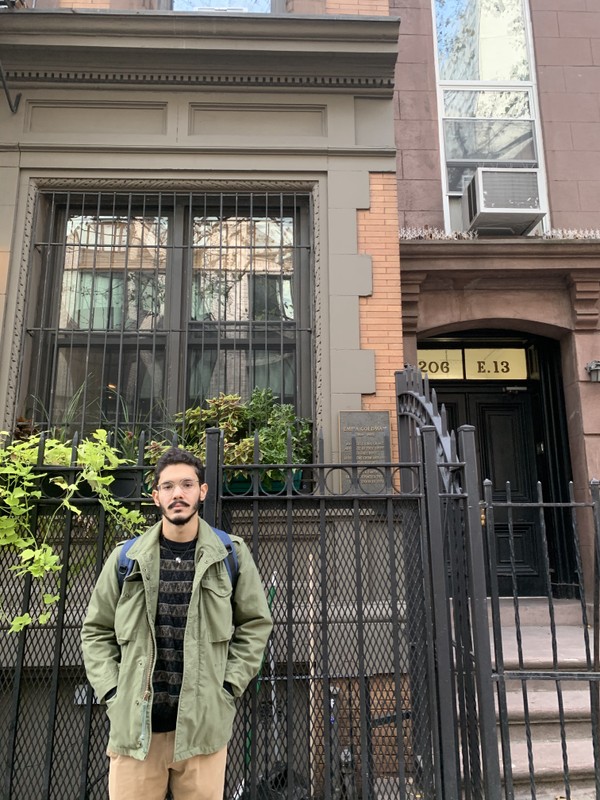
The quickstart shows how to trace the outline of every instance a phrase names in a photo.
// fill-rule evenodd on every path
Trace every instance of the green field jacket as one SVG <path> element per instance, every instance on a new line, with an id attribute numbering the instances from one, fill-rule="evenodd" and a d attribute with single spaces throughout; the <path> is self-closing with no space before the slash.
<path id="1" fill-rule="evenodd" d="M 239 561 L 238 579 L 233 599 L 231 582 L 225 564 L 226 548 L 208 525 L 200 520 L 195 556 L 196 566 L 184 639 L 184 665 L 174 747 L 174 762 L 197 755 L 216 752 L 230 740 L 235 712 L 235 699 L 224 687 L 224 682 L 231 684 L 235 697 L 239 697 L 258 671 L 272 626 L 271 616 L 259 574 L 249 550 L 239 537 L 232 537 Z M 100 701 L 115 687 L 117 693 L 106 702 L 110 722 L 109 751 L 143 760 L 148 752 L 151 736 L 152 676 L 156 660 L 155 620 L 159 585 L 160 555 L 159 538 L 162 522 L 147 530 L 131 547 L 128 554 L 135 563 L 120 592 L 117 578 L 118 546 L 109 556 L 94 589 L 82 630 L 82 649 L 88 679 Z"/>

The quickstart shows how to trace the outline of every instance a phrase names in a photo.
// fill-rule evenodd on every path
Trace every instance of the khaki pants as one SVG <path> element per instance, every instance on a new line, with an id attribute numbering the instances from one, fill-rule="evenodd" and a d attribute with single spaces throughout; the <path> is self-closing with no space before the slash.
<path id="1" fill-rule="evenodd" d="M 169 785 L 174 800 L 223 800 L 227 747 L 208 755 L 198 755 L 182 761 L 173 763 L 172 759 L 173 755 L 175 732 L 167 733 L 153 733 L 149 753 L 143 762 L 130 757 L 110 753 L 109 790 L 109 800 L 164 800 Z"/>

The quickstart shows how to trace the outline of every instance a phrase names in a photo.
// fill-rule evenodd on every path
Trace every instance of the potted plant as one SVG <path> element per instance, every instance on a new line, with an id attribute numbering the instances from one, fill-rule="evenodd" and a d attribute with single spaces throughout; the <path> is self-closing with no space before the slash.
<path id="1" fill-rule="evenodd" d="M 302 465 L 310 462 L 312 457 L 312 423 L 309 419 L 297 417 L 294 407 L 290 404 L 280 404 L 271 389 L 255 388 L 248 400 L 244 402 L 239 394 L 221 394 L 206 400 L 203 406 L 194 406 L 176 415 L 177 433 L 182 446 L 199 456 L 204 462 L 206 454 L 206 431 L 210 428 L 220 428 L 223 432 L 223 464 L 237 469 L 227 470 L 226 487 L 230 491 L 248 491 L 251 485 L 251 470 L 242 467 L 257 464 L 272 465 L 260 472 L 260 488 L 264 491 L 281 491 L 285 486 L 285 472 L 273 465 Z M 155 441 L 149 444 L 146 455 L 149 463 L 154 463 L 169 444 Z M 301 477 L 301 469 L 294 469 L 294 485 L 297 486 Z"/>

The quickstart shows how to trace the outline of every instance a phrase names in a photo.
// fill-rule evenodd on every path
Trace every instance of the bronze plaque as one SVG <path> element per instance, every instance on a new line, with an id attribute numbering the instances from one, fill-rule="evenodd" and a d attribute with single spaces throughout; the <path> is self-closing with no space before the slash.
<path id="1" fill-rule="evenodd" d="M 356 463 L 358 467 L 358 490 L 367 493 L 378 493 L 384 491 L 385 483 L 385 471 L 381 468 L 366 468 L 372 464 L 381 464 L 390 461 L 390 419 L 388 411 L 340 411 L 340 447 L 342 463 Z M 352 481 L 352 475 L 343 475 L 343 489 L 348 490 Z M 353 441 L 355 441 L 355 454 L 353 454 Z"/>

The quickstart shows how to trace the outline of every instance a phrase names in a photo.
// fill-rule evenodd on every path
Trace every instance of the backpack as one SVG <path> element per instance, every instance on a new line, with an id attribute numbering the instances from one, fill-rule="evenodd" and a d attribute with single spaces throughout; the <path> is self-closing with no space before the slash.
<path id="1" fill-rule="evenodd" d="M 237 554 L 231 538 L 227 532 L 215 528 L 211 528 L 227 549 L 227 555 L 224 561 L 234 592 L 236 586 L 239 569 Z M 124 542 L 119 553 L 117 569 L 117 577 L 120 591 L 122 590 L 123 584 L 126 577 L 131 574 L 134 562 L 127 554 L 131 546 L 137 541 L 139 537 L 135 537 Z"/>

